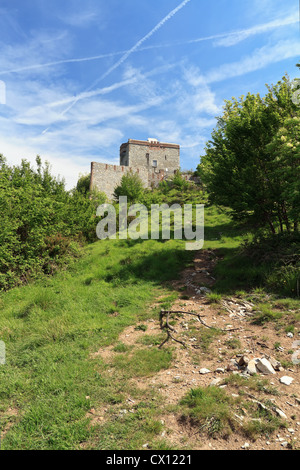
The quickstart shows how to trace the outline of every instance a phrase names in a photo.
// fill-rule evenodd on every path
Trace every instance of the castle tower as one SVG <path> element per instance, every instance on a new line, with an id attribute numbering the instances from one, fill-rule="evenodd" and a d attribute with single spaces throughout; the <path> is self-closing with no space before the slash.
<path id="1" fill-rule="evenodd" d="M 146 188 L 156 187 L 164 178 L 174 175 L 175 172 L 180 169 L 180 146 L 176 144 L 162 143 L 155 139 L 148 139 L 147 141 L 133 140 L 129 139 L 127 143 L 122 144 L 120 148 L 120 166 L 102 163 L 91 162 L 91 176 L 90 189 L 96 189 L 105 193 L 109 200 L 113 199 L 114 190 L 121 181 L 122 177 L 128 173 L 137 173 L 141 179 L 143 185 Z"/>
<path id="2" fill-rule="evenodd" d="M 143 167 L 156 173 L 162 171 L 166 174 L 172 174 L 180 168 L 180 146 L 176 144 L 164 143 L 160 142 L 156 139 L 150 138 L 146 141 L 135 140 L 129 139 L 127 143 L 123 143 L 120 148 L 120 166 L 129 166 L 135 168 L 139 168 Z"/>

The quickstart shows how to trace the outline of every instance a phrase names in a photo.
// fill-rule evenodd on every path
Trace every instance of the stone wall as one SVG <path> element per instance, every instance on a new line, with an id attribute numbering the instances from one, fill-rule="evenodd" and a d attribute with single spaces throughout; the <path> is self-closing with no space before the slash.
<path id="1" fill-rule="evenodd" d="M 127 143 L 121 145 L 120 152 L 120 164 L 138 168 L 145 167 L 152 171 L 154 167 L 153 162 L 156 162 L 156 171 L 161 170 L 173 173 L 180 168 L 180 146 L 175 144 L 161 143 L 156 140 L 152 141 L 140 141 L 129 139 Z"/>
<path id="2" fill-rule="evenodd" d="M 109 201 L 113 199 L 113 195 L 115 188 L 119 185 L 124 174 L 130 172 L 137 173 L 141 179 L 146 189 L 149 185 L 149 173 L 147 168 L 134 168 L 126 166 L 122 166 L 99 163 L 93 162 L 91 165 L 91 176 L 90 189 L 96 189 L 105 193 Z"/>
<path id="3" fill-rule="evenodd" d="M 120 148 L 120 166 L 93 162 L 91 165 L 91 181 L 90 188 L 104 192 L 109 200 L 113 200 L 113 194 L 115 189 L 120 183 L 123 175 L 129 172 L 137 173 L 140 177 L 145 188 L 157 187 L 160 181 L 167 177 L 172 176 L 180 167 L 180 146 L 175 144 L 162 143 L 154 139 L 148 139 L 148 141 L 142 141 L 129 139 L 127 143 L 122 144 Z"/>

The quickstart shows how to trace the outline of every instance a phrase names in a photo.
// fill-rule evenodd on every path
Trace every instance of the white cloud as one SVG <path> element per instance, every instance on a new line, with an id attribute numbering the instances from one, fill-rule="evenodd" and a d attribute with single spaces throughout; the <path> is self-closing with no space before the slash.
<path id="1" fill-rule="evenodd" d="M 233 46 L 243 41 L 249 37 L 268 32 L 275 29 L 285 26 L 288 26 L 299 22 L 299 14 L 292 14 L 287 17 L 283 18 L 282 17 L 269 22 L 263 24 L 259 24 L 253 27 L 238 31 L 230 33 L 219 39 L 214 42 L 214 46 L 221 46 L 228 47 Z"/>
<path id="2" fill-rule="evenodd" d="M 194 67 L 189 67 L 184 70 L 184 81 L 185 79 L 184 91 L 180 93 L 180 97 L 178 101 L 178 105 L 181 113 L 188 115 L 192 119 L 196 119 L 201 114 L 209 114 L 214 116 L 219 113 L 220 109 L 216 102 L 216 96 L 209 86 L 207 80 L 197 67 L 193 66 Z"/>
<path id="3" fill-rule="evenodd" d="M 68 14 L 64 16 L 60 16 L 60 20 L 66 23 L 67 24 L 78 27 L 84 27 L 88 26 L 92 23 L 99 19 L 98 14 L 96 11 L 91 10 L 89 11 L 80 11 L 70 14 L 69 12 Z"/>
<path id="4" fill-rule="evenodd" d="M 220 67 L 216 68 L 205 74 L 205 82 L 210 83 L 226 80 L 234 77 L 241 76 L 246 74 L 263 68 L 271 64 L 283 61 L 287 59 L 299 57 L 299 41 L 287 40 L 278 42 L 275 46 L 265 46 L 257 50 L 252 54 L 241 59 L 240 61 L 222 65 Z"/>
<path id="5" fill-rule="evenodd" d="M 273 20 L 240 30 L 201 37 L 195 39 L 175 42 L 167 44 L 158 44 L 140 47 L 142 43 L 149 39 L 150 33 L 131 49 L 83 57 L 67 58 L 59 60 L 45 61 L 46 57 L 52 56 L 57 58 L 57 51 L 61 56 L 65 57 L 70 48 L 70 39 L 67 31 L 62 31 L 54 35 L 43 31 L 35 31 L 32 39 L 25 44 L 16 48 L 2 48 L 2 70 L 0 70 L 0 76 L 12 73 L 29 72 L 36 70 L 47 69 L 67 64 L 102 60 L 100 59 L 122 56 L 120 60 L 99 78 L 93 84 L 89 89 L 93 87 L 114 69 L 127 60 L 130 55 L 134 53 L 154 49 L 168 48 L 208 41 L 213 41 L 214 47 L 228 47 L 233 46 L 248 38 L 287 26 L 299 23 L 299 16 L 297 11 L 287 16 L 279 15 L 277 10 L 277 17 Z M 85 22 L 91 21 L 98 17 L 97 12 L 91 11 L 84 14 L 78 13 L 66 17 L 63 21 L 86 24 Z M 57 41 L 63 40 L 64 45 L 63 49 L 57 49 Z M 49 47 L 40 54 L 41 50 L 40 46 L 44 46 L 48 41 Z M 43 56 L 43 63 L 39 58 Z M 272 7 L 272 15 L 275 10 Z M 260 5 L 263 0 L 259 0 Z M 267 5 L 271 3 L 267 0 Z M 17 68 L 14 63 L 18 63 Z"/>
<path id="6" fill-rule="evenodd" d="M 88 158 L 86 162 L 78 163 L 70 156 L 65 156 L 64 152 L 54 154 L 45 152 L 40 152 L 40 149 L 24 145 L 24 142 L 16 140 L 14 144 L 5 140 L 6 139 L 1 138 L 1 152 L 7 159 L 7 160 L 10 165 L 19 165 L 22 159 L 27 159 L 34 167 L 37 154 L 40 154 L 43 162 L 48 161 L 51 167 L 51 173 L 57 177 L 64 178 L 66 182 L 66 188 L 71 189 L 75 186 L 78 180 L 79 174 L 89 173 L 90 169 L 90 164 Z M 94 158 L 91 156 L 90 161 Z"/>

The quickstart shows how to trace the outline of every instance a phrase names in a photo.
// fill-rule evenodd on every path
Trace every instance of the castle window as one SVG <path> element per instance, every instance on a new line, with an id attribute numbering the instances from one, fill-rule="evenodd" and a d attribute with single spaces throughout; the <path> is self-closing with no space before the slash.
<path id="1" fill-rule="evenodd" d="M 153 165 L 151 165 L 155 168 L 157 168 L 158 164 L 157 160 L 153 160 Z"/>

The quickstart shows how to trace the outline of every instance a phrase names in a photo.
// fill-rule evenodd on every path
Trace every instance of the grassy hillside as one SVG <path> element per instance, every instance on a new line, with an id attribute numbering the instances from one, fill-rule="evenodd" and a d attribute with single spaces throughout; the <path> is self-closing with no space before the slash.
<path id="1" fill-rule="evenodd" d="M 127 326 L 156 313 L 149 311 L 149 306 L 159 295 L 171 299 L 174 294 L 160 284 L 174 278 L 190 257 L 179 243 L 173 242 L 162 243 L 151 241 L 144 243 L 133 243 L 125 241 L 109 241 L 96 243 L 85 249 L 82 259 L 74 264 L 68 271 L 28 286 L 14 289 L 0 296 L 1 314 L 0 338 L 5 342 L 7 363 L 0 368 L 1 423 L 2 433 L 10 422 L 14 424 L 3 438 L 2 449 L 68 449 L 78 447 L 79 443 L 89 438 L 91 433 L 85 416 L 92 404 L 121 402 L 125 382 L 117 379 L 114 384 L 107 377 L 101 360 L 90 360 L 89 355 L 100 348 L 115 342 L 121 331 Z M 156 367 L 165 367 L 169 361 L 169 352 L 161 351 L 155 354 Z M 143 410 L 140 425 L 147 419 L 147 410 Z M 148 359 L 141 357 L 141 361 L 148 363 Z M 15 410 L 11 417 L 9 410 Z"/>
<path id="2" fill-rule="evenodd" d="M 162 408 L 159 397 L 153 389 L 141 390 L 131 381 L 133 377 L 147 377 L 169 367 L 173 355 L 172 344 L 163 349 L 153 348 L 140 349 L 129 354 L 128 346 L 118 341 L 119 334 L 130 325 L 139 325 L 149 319 L 157 319 L 161 308 L 167 308 L 181 294 L 172 288 L 171 283 L 192 260 L 194 253 L 185 251 L 185 243 L 181 241 L 127 241 L 110 240 L 97 242 L 83 249 L 82 257 L 73 263 L 68 270 L 0 295 L 0 339 L 6 343 L 6 364 L 0 367 L 0 424 L 2 432 L 2 449 L 77 449 L 83 446 L 99 449 L 139 449 L 148 441 L 158 449 L 169 449 L 169 444 L 160 436 L 162 428 L 160 417 Z M 222 273 L 222 266 L 235 256 L 243 237 L 223 210 L 211 207 L 206 210 L 206 249 L 216 249 L 225 258 L 218 268 Z M 139 402 L 133 414 L 128 413 L 118 420 L 113 413 L 110 420 L 91 426 L 90 409 L 105 409 L 109 415 L 111 406 L 121 412 L 128 397 Z M 112 365 L 108 365 L 96 351 L 111 346 L 118 354 Z M 218 289 L 230 291 L 238 275 L 231 277 L 233 273 L 227 273 Z"/>

